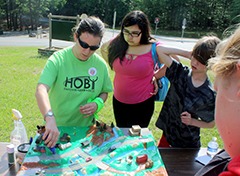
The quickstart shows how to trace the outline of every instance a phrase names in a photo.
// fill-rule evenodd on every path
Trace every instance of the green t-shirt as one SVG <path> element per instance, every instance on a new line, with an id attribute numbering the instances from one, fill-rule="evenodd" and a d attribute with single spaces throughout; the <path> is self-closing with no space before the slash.
<path id="1" fill-rule="evenodd" d="M 79 111 L 80 106 L 86 104 L 89 98 L 93 99 L 97 97 L 100 93 L 107 93 L 112 91 L 112 84 L 108 73 L 108 69 L 105 61 L 101 57 L 94 53 L 87 61 L 81 61 L 77 59 L 74 55 L 72 51 L 72 46 L 67 48 L 53 54 L 48 60 L 38 82 L 48 85 L 50 88 L 49 97 L 52 109 L 55 115 L 57 126 L 88 126 L 92 124 L 93 115 L 89 117 L 85 118 L 83 117 L 86 116 Z"/>

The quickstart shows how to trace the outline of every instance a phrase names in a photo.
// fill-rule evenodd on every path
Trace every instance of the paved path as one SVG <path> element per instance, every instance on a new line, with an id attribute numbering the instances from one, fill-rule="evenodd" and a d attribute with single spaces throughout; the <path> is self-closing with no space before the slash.
<path id="1" fill-rule="evenodd" d="M 43 34 L 43 36 L 41 39 L 36 37 L 29 37 L 29 36 L 25 30 L 25 32 L 21 31 L 15 32 L 4 32 L 4 34 L 0 36 L 0 46 L 27 46 L 44 47 L 48 47 L 49 45 L 48 31 L 46 30 L 45 29 L 46 34 Z M 160 41 L 165 44 L 168 45 L 174 46 L 191 50 L 196 42 L 197 42 L 197 39 L 189 39 L 178 37 L 169 37 L 152 35 L 159 41 Z M 52 40 L 52 46 L 59 47 L 65 47 L 70 46 L 74 44 L 74 42 L 71 42 L 59 40 Z M 115 36 L 120 32 L 107 29 L 103 38 L 102 42 L 104 42 L 110 39 L 114 36 Z"/>

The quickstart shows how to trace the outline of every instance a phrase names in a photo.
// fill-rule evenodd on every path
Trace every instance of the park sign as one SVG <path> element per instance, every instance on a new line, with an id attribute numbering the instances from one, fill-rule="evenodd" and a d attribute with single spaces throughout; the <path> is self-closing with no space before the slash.
<path id="1" fill-rule="evenodd" d="M 183 19 L 182 29 L 185 29 L 186 23 L 186 18 Z"/>
<path id="2" fill-rule="evenodd" d="M 157 26 L 159 22 L 159 18 L 157 17 L 155 17 L 155 25 L 156 23 L 155 28 L 155 36 L 157 31 Z"/>

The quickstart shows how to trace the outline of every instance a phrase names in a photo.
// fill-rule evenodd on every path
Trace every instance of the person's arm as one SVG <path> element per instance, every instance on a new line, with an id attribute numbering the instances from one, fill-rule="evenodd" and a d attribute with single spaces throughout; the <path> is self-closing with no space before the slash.
<path id="1" fill-rule="evenodd" d="M 167 66 L 165 65 L 162 66 L 162 67 L 157 70 L 154 74 L 154 76 L 157 80 L 164 76 L 165 76 L 166 70 L 167 70 Z"/>
<path id="2" fill-rule="evenodd" d="M 108 47 L 110 43 L 110 40 L 102 44 L 101 48 L 100 48 L 102 56 L 107 63 L 109 61 L 108 56 Z"/>
<path id="3" fill-rule="evenodd" d="M 183 112 L 181 115 L 182 123 L 186 124 L 187 125 L 195 126 L 201 128 L 213 128 L 215 125 L 215 120 L 211 121 L 212 122 L 207 122 L 193 118 L 191 118 L 191 114 L 187 112 Z"/>
<path id="4" fill-rule="evenodd" d="M 95 102 L 90 102 L 82 106 L 80 106 L 79 111 L 83 114 L 85 114 L 84 118 L 85 116 L 85 118 L 90 116 L 95 113 L 98 109 L 98 104 Z M 108 93 L 100 93 L 98 97 L 95 98 L 100 98 L 104 101 L 102 102 L 105 102 L 108 96 Z M 101 103 L 100 101 L 99 103 Z"/>
<path id="5" fill-rule="evenodd" d="M 108 93 L 101 93 L 98 97 L 102 98 L 104 102 L 106 101 L 108 97 Z"/>
<path id="6" fill-rule="evenodd" d="M 163 66 L 154 73 L 154 77 L 157 79 L 159 79 L 164 76 L 165 76 L 166 70 L 167 70 L 167 66 L 164 64 Z M 179 62 L 180 62 L 180 61 L 179 57 L 175 55 L 171 55 L 172 58 Z M 162 62 L 161 59 L 159 59 L 160 63 Z"/>
<path id="7" fill-rule="evenodd" d="M 172 58 L 179 62 L 180 62 L 180 58 L 176 55 L 171 55 Z"/>
<path id="8" fill-rule="evenodd" d="M 167 67 L 170 67 L 173 61 L 173 57 L 172 59 L 171 55 L 174 56 L 172 55 L 177 55 L 188 58 L 190 59 L 191 57 L 191 52 L 183 49 L 177 48 L 172 47 L 164 45 L 157 45 L 156 49 L 158 54 L 159 58 L 161 58 L 162 62 L 164 62 Z"/>
<path id="9" fill-rule="evenodd" d="M 45 144 L 47 144 L 47 147 L 54 147 L 58 140 L 60 133 L 58 129 L 56 124 L 55 117 L 53 116 L 46 116 L 45 118 L 46 122 L 45 126 L 46 130 L 44 136 L 43 135 L 43 140 L 45 140 Z M 35 95 L 37 100 L 38 106 L 43 116 L 45 116 L 46 113 L 50 111 L 52 111 L 48 94 L 48 92 L 50 88 L 45 84 L 39 83 L 37 86 L 36 92 Z"/>
<path id="10" fill-rule="evenodd" d="M 166 70 L 167 70 L 167 66 L 164 64 L 162 67 L 157 70 L 154 74 L 154 76 L 156 79 L 160 79 L 161 77 L 165 76 Z M 174 59 L 179 62 L 180 62 L 180 60 L 178 56 L 176 55 L 170 55 L 170 57 Z M 160 59 L 162 58 L 158 58 L 160 63 L 164 62 Z"/>

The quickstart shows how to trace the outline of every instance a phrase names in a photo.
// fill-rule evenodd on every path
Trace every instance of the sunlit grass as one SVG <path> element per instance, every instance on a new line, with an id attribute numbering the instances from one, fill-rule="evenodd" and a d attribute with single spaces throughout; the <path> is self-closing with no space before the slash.
<path id="1" fill-rule="evenodd" d="M 11 109 L 17 109 L 22 113 L 23 117 L 23 121 L 29 136 L 34 136 L 36 132 L 36 125 L 42 123 L 42 119 L 38 108 L 36 103 L 35 96 L 36 85 L 41 71 L 45 64 L 47 57 L 40 57 L 37 53 L 37 47 L 0 47 L 0 89 L 1 93 L 0 98 L 0 134 L 0 141 L 6 142 L 10 141 L 10 134 L 14 127 L 12 114 Z"/>

